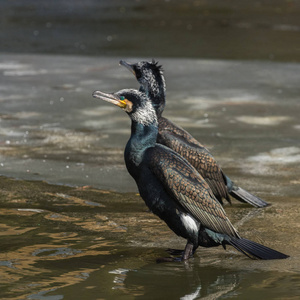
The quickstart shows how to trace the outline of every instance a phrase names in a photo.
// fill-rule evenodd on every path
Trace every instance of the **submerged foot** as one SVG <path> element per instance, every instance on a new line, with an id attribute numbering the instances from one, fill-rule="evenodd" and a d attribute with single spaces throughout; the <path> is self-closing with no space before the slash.
<path id="1" fill-rule="evenodd" d="M 165 250 L 170 254 L 176 256 L 181 256 L 179 257 L 162 257 L 157 259 L 156 261 L 157 263 L 168 262 L 176 262 L 185 261 L 192 257 L 195 251 L 193 244 L 188 242 L 184 250 L 174 249 L 169 248 Z"/>
<path id="2" fill-rule="evenodd" d="M 172 262 L 181 262 L 183 260 L 182 257 L 159 257 L 161 258 L 157 258 L 156 261 L 157 263 Z"/>

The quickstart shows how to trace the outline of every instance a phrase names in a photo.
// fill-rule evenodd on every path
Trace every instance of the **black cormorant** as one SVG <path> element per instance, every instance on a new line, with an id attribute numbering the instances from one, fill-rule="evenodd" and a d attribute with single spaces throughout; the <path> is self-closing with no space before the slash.
<path id="1" fill-rule="evenodd" d="M 274 250 L 240 237 L 240 236 L 227 217 L 222 205 L 218 202 L 208 184 L 187 160 L 171 149 L 163 145 L 156 143 L 158 131 L 158 124 L 156 112 L 146 94 L 136 90 L 129 89 L 110 94 L 97 91 L 93 92 L 93 97 L 109 102 L 123 109 L 131 117 L 131 136 L 126 146 L 124 154 L 127 170 L 136 182 L 141 196 L 151 211 L 163 220 L 178 235 L 186 239 L 187 243 L 181 258 L 167 258 L 163 260 L 187 260 L 199 246 L 208 247 L 231 245 L 249 257 L 260 259 L 282 259 L 288 256 Z"/>
<path id="2" fill-rule="evenodd" d="M 140 91 L 145 92 L 152 102 L 157 114 L 159 130 L 158 135 L 157 142 L 166 146 L 172 149 L 188 160 L 197 170 L 207 182 L 212 190 L 216 198 L 222 203 L 222 197 L 231 203 L 229 195 L 240 201 L 248 203 L 256 207 L 263 207 L 268 205 L 268 203 L 246 191 L 233 183 L 227 175 L 223 171 L 209 151 L 186 131 L 169 120 L 161 116 L 165 106 L 165 95 L 166 87 L 162 69 L 155 61 L 150 62 L 144 61 L 134 64 L 130 64 L 122 60 L 119 63 L 124 66 L 132 72 L 140 84 Z"/>

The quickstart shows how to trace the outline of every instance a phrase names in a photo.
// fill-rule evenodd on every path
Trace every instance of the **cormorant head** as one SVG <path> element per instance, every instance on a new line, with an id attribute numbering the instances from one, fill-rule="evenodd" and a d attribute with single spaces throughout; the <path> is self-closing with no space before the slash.
<path id="1" fill-rule="evenodd" d="M 152 105 L 147 96 L 143 93 L 139 91 L 132 89 L 124 89 L 114 93 L 106 93 L 99 91 L 95 91 L 92 97 L 100 99 L 113 104 L 123 109 L 130 117 L 134 121 L 143 125 L 157 124 L 157 118 L 156 113 Z"/>
<path id="2" fill-rule="evenodd" d="M 140 84 L 140 91 L 146 93 L 152 102 L 154 107 L 159 115 L 163 112 L 165 104 L 165 94 L 166 88 L 165 81 L 162 68 L 156 61 L 152 60 L 151 62 L 143 61 L 133 64 L 128 63 L 123 60 L 121 60 L 119 64 L 123 66 L 133 73 L 137 80 Z"/>

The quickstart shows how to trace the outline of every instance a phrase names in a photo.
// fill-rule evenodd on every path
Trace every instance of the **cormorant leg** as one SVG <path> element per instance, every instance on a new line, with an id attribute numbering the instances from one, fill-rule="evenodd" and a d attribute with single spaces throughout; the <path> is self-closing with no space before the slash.
<path id="1" fill-rule="evenodd" d="M 163 257 L 156 259 L 157 263 L 167 262 L 182 261 L 187 260 L 191 257 L 192 257 L 197 248 L 198 247 L 194 247 L 193 243 L 187 242 L 186 246 L 184 250 L 171 249 L 167 249 L 166 251 L 174 255 L 182 255 L 179 257 Z"/>
<path id="2" fill-rule="evenodd" d="M 185 249 L 181 250 L 182 249 L 175 249 L 169 248 L 165 250 L 167 252 L 172 255 L 177 256 L 182 256 L 184 253 Z M 193 246 L 193 248 L 192 252 L 190 256 L 192 256 L 194 254 L 198 247 Z"/>
<path id="3" fill-rule="evenodd" d="M 182 255 L 182 260 L 186 260 L 190 258 L 193 254 L 194 252 L 193 250 L 194 246 L 191 242 L 187 242 L 186 246 L 184 250 L 184 253 Z"/>

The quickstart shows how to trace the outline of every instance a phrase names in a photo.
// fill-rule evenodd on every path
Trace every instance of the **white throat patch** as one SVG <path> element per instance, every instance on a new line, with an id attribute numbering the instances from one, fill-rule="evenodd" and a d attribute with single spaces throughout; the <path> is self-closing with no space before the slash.
<path id="1" fill-rule="evenodd" d="M 148 100 L 146 100 L 142 102 L 142 106 L 138 108 L 135 112 L 131 114 L 131 118 L 138 123 L 143 124 L 141 125 L 147 126 L 151 124 L 153 124 L 157 125 L 157 118 L 156 113 L 150 101 Z"/>

